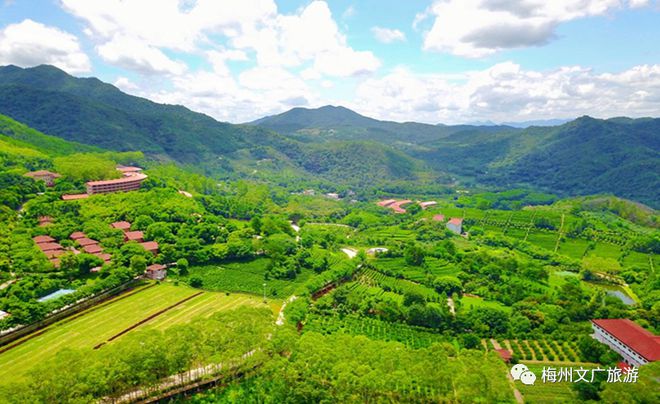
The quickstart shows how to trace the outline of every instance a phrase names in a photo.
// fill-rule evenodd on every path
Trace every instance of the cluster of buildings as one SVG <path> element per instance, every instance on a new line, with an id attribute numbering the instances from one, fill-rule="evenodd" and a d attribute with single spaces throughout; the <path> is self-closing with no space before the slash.
<path id="1" fill-rule="evenodd" d="M 103 260 L 105 264 L 109 264 L 111 261 L 111 255 L 104 252 L 98 241 L 87 237 L 84 233 L 80 231 L 76 231 L 70 235 L 70 239 L 74 241 L 84 252 L 88 254 L 95 255 Z M 102 267 L 97 267 L 92 269 L 92 272 L 98 272 Z M 77 253 L 77 249 L 74 253 Z"/>
<path id="2" fill-rule="evenodd" d="M 158 249 L 159 247 L 157 241 L 144 241 L 144 236 L 142 231 L 130 231 L 131 223 L 126 221 L 119 221 L 110 224 L 111 227 L 117 229 L 121 230 L 124 234 L 124 242 L 134 241 L 139 243 L 145 250 L 150 252 L 155 255 L 158 253 Z"/>
<path id="3" fill-rule="evenodd" d="M 406 199 L 406 200 L 387 199 L 377 202 L 378 206 L 392 209 L 395 213 L 400 214 L 406 213 L 404 205 L 415 203 L 411 200 Z M 461 218 L 451 218 L 446 221 L 446 227 L 451 231 L 459 235 L 463 233 L 462 229 L 463 219 Z M 423 210 L 437 205 L 437 201 L 418 201 L 417 203 Z M 445 216 L 441 214 L 437 214 L 432 217 L 433 221 L 445 222 Z"/>
<path id="4" fill-rule="evenodd" d="M 623 365 L 639 367 L 648 363 L 660 360 L 660 336 L 656 336 L 629 319 L 592 319 L 593 338 L 607 345 L 616 352 L 623 358 Z"/>
<path id="5" fill-rule="evenodd" d="M 59 257 L 68 251 L 61 245 L 57 243 L 55 239 L 49 236 L 45 235 L 41 235 L 39 236 L 33 237 L 33 241 L 35 242 L 37 246 L 47 257 L 51 264 L 57 268 L 60 266 L 60 262 Z"/>
<path id="6" fill-rule="evenodd" d="M 147 175 L 143 174 L 141 168 L 138 167 L 118 165 L 117 170 L 123 174 L 121 178 L 109 180 L 90 181 L 86 183 L 86 193 L 82 194 L 68 194 L 62 195 L 62 200 L 75 200 L 87 198 L 89 195 L 105 193 L 134 191 L 140 189 L 142 183 L 147 177 Z"/>

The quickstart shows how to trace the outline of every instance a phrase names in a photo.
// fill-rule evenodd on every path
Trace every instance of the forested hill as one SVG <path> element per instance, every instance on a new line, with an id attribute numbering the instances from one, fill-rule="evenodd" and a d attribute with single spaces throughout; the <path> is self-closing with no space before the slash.
<path id="1" fill-rule="evenodd" d="M 352 141 L 367 139 L 392 145 L 414 158 L 425 162 L 436 171 L 452 173 L 461 176 L 463 181 L 505 189 L 520 186 L 530 186 L 566 196 L 606 193 L 636 200 L 658 208 L 660 202 L 660 119 L 642 119 L 616 118 L 605 120 L 583 117 L 559 126 L 519 129 L 506 126 L 474 126 L 466 125 L 450 126 L 387 122 L 368 118 L 342 107 L 328 106 L 316 109 L 295 108 L 282 114 L 264 118 L 252 123 L 275 130 L 299 140 L 318 143 L 339 139 Z"/>
<path id="2" fill-rule="evenodd" d="M 267 128 L 303 141 L 316 142 L 339 140 L 365 140 L 378 141 L 389 144 L 398 144 L 402 146 L 422 143 L 435 140 L 455 133 L 467 131 L 474 131 L 489 133 L 507 130 L 516 131 L 514 127 L 493 125 L 482 126 L 468 125 L 433 125 L 414 122 L 407 122 L 403 123 L 388 121 L 383 121 L 367 117 L 341 106 L 332 106 L 328 105 L 316 109 L 300 108 L 294 108 L 281 114 L 264 117 L 249 124 Z"/>
<path id="3" fill-rule="evenodd" d="M 219 122 L 208 116 L 191 111 L 181 106 L 158 104 L 145 99 L 128 95 L 111 85 L 94 78 L 75 78 L 52 66 L 41 66 L 25 69 L 12 66 L 0 67 L 0 112 L 43 132 L 69 140 L 95 145 L 113 150 L 140 150 L 150 154 L 161 154 L 179 162 L 191 163 L 216 158 L 218 154 L 230 153 L 259 144 L 275 144 L 281 141 L 276 135 L 258 127 L 237 125 Z"/>

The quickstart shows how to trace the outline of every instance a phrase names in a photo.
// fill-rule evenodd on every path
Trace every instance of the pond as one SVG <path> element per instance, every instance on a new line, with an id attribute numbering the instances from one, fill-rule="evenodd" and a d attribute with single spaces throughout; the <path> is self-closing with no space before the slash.
<path id="1" fill-rule="evenodd" d="M 620 300 L 625 304 L 630 306 L 636 304 L 635 300 L 626 292 L 624 288 L 618 285 L 615 285 L 600 283 L 589 282 L 589 284 L 599 288 L 605 290 L 607 295 L 616 297 Z"/>
<path id="2" fill-rule="evenodd" d="M 55 299 L 68 294 L 75 292 L 75 290 L 69 289 L 61 289 L 59 290 L 54 292 L 39 299 L 38 298 L 38 302 L 43 302 Z"/>

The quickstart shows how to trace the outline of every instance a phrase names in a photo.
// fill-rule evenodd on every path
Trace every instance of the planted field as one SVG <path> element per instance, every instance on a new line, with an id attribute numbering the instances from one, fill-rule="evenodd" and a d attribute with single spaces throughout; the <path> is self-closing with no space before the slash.
<path id="1" fill-rule="evenodd" d="M 437 302 L 442 300 L 440 295 L 433 289 L 404 279 L 398 279 L 373 270 L 367 269 L 362 272 L 358 279 L 359 282 L 370 286 L 378 286 L 384 290 L 394 292 L 403 295 L 407 293 L 413 293 L 421 295 L 428 301 L 433 301 Z"/>
<path id="2" fill-rule="evenodd" d="M 121 295 L 114 299 L 92 308 L 75 316 L 63 320 L 11 344 L 15 346 L 0 354 L 0 383 L 11 382 L 21 377 L 32 367 L 40 362 L 52 358 L 60 349 L 71 348 L 92 349 L 117 338 L 125 332 L 148 327 L 165 328 L 175 324 L 184 323 L 199 315 L 206 316 L 218 311 L 231 309 L 243 305 L 262 305 L 261 299 L 243 295 L 232 295 L 204 292 L 184 286 L 176 286 L 169 284 L 160 284 L 154 286 L 143 288 L 128 294 Z"/>
<path id="3" fill-rule="evenodd" d="M 586 251 L 589 244 L 588 240 L 581 239 L 577 239 L 567 238 L 560 243 L 558 252 L 569 257 L 573 258 L 578 259 L 582 258 Z"/>
<path id="4" fill-rule="evenodd" d="M 544 366 L 551 366 L 557 368 L 557 364 L 547 363 L 527 363 L 523 361 L 528 368 L 535 374 L 537 378 L 534 385 L 525 385 L 516 380 L 515 385 L 522 394 L 526 402 L 533 403 L 553 403 L 580 402 L 577 395 L 571 388 L 573 383 L 564 381 L 556 383 L 542 382 L 542 371 Z M 590 367 L 584 364 L 585 369 Z M 579 368 L 579 365 L 574 368 Z"/>
<path id="5" fill-rule="evenodd" d="M 427 347 L 434 343 L 447 341 L 447 338 L 430 330 L 420 327 L 409 326 L 404 324 L 387 322 L 372 318 L 365 317 L 349 316 L 342 318 L 334 316 L 322 316 L 314 315 L 309 318 L 303 331 L 307 332 L 312 331 L 324 334 L 343 333 L 353 335 L 364 335 L 372 339 L 401 342 L 410 348 L 418 348 Z"/>
<path id="6" fill-rule="evenodd" d="M 588 256 L 596 256 L 606 258 L 618 259 L 621 254 L 621 247 L 614 244 L 601 242 L 597 242 L 593 250 L 589 251 Z"/>
<path id="7" fill-rule="evenodd" d="M 187 276 L 181 278 L 186 282 L 193 278 L 199 278 L 202 283 L 201 288 L 208 290 L 215 291 L 243 292 L 259 295 L 264 293 L 264 283 L 266 283 L 266 292 L 267 296 L 284 298 L 293 294 L 307 280 L 315 274 L 310 270 L 304 270 L 293 280 L 271 279 L 265 280 L 266 268 L 270 260 L 265 258 L 261 258 L 250 261 L 233 263 L 228 264 L 191 267 Z"/>
<path id="8" fill-rule="evenodd" d="M 547 233 L 548 232 L 531 231 L 527 239 L 527 241 L 538 246 L 546 249 L 552 251 L 554 250 L 558 236 L 557 232 Z"/>

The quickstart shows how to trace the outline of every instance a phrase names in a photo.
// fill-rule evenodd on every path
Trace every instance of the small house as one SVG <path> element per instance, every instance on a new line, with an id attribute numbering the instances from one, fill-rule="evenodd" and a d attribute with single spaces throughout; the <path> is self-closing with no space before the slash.
<path id="1" fill-rule="evenodd" d="M 78 240 L 84 238 L 86 238 L 86 234 L 82 232 L 78 231 L 73 233 L 72 233 L 69 238 L 72 240 Z"/>
<path id="2" fill-rule="evenodd" d="M 167 273 L 167 270 L 166 266 L 159 264 L 151 264 L 153 265 L 149 265 L 146 269 L 146 277 L 150 279 L 157 280 L 162 280 L 166 277 Z"/>
<path id="3" fill-rule="evenodd" d="M 83 246 L 83 250 L 88 254 L 95 254 L 100 253 L 104 250 L 97 244 L 89 244 L 91 245 L 87 245 Z"/>
<path id="4" fill-rule="evenodd" d="M 49 243 L 54 243 L 55 241 L 56 240 L 47 235 L 41 235 L 33 237 L 33 241 L 38 244 Z"/>
<path id="5" fill-rule="evenodd" d="M 131 223 L 126 221 L 119 221 L 117 222 L 111 223 L 111 225 L 110 226 L 116 229 L 119 229 L 123 231 L 129 231 L 131 226 Z"/>
<path id="6" fill-rule="evenodd" d="M 144 240 L 143 232 L 141 231 L 129 231 L 124 233 L 124 241 L 126 242 L 130 241 L 143 242 Z"/>
<path id="7" fill-rule="evenodd" d="M 457 234 L 462 234 L 462 227 L 463 219 L 461 218 L 452 218 L 447 222 L 446 226 L 449 230 Z"/>
<path id="8" fill-rule="evenodd" d="M 154 241 L 147 241 L 149 242 L 144 242 L 139 244 L 146 250 L 154 254 L 155 256 L 158 252 L 158 243 Z"/>

